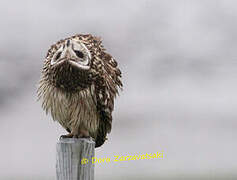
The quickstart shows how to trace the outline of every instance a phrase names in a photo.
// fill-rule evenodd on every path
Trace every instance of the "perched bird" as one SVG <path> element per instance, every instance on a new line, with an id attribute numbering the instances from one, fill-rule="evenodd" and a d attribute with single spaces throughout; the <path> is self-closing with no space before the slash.
<path id="1" fill-rule="evenodd" d="M 42 73 L 37 92 L 38 92 L 38 98 L 42 100 L 42 107 L 47 113 L 50 112 L 53 119 L 59 122 L 63 128 L 67 130 L 70 134 L 60 136 L 63 138 L 70 138 L 74 137 L 78 138 L 83 137 L 92 137 L 95 141 L 95 146 L 98 147 L 105 143 L 107 133 L 111 132 L 112 122 L 112 112 L 114 108 L 114 100 L 118 92 L 119 88 L 122 89 L 121 72 L 117 65 L 117 63 L 113 57 L 104 50 L 101 39 L 90 34 L 79 34 L 59 41 L 50 47 L 44 61 Z"/>

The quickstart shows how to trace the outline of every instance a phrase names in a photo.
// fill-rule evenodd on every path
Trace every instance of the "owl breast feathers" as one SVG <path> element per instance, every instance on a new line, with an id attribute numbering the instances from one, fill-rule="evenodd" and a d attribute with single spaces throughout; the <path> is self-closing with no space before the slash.
<path id="1" fill-rule="evenodd" d="M 118 89 L 122 87 L 121 76 L 121 72 L 117 66 L 117 63 L 113 57 L 104 50 L 101 39 L 93 36 L 89 34 L 85 35 L 80 34 L 59 41 L 55 44 L 51 46 L 44 61 L 42 73 L 38 89 L 38 96 L 42 101 L 42 107 L 47 113 L 50 112 L 53 119 L 59 122 L 69 133 L 69 134 L 61 136 L 64 138 L 79 137 L 92 137 L 95 141 L 96 147 L 100 146 L 105 142 L 107 134 L 111 131 L 112 123 L 112 112 L 114 108 L 114 99 L 118 93 Z"/>

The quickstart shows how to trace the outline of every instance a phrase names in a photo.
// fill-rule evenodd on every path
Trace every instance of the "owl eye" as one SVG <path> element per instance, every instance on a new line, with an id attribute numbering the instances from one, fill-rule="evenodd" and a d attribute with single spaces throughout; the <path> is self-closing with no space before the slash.
<path id="1" fill-rule="evenodd" d="M 82 58 L 84 57 L 84 55 L 81 51 L 75 50 L 74 51 L 77 56 L 77 57 Z"/>
<path id="2" fill-rule="evenodd" d="M 59 52 L 56 56 L 55 58 L 56 60 L 59 59 L 62 53 L 63 52 Z"/>

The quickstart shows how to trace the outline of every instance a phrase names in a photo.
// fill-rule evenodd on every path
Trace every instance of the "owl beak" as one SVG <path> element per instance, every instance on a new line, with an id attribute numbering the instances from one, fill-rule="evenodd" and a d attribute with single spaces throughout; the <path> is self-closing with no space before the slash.
<path id="1" fill-rule="evenodd" d="M 61 58 L 67 60 L 71 59 L 72 58 L 71 51 L 72 51 L 71 47 L 70 40 L 67 40 L 65 44 L 65 47 L 62 54 Z"/>
<path id="2" fill-rule="evenodd" d="M 66 55 L 62 58 L 68 59 L 67 60 L 71 59 L 71 55 L 68 49 L 66 49 L 65 54 Z"/>

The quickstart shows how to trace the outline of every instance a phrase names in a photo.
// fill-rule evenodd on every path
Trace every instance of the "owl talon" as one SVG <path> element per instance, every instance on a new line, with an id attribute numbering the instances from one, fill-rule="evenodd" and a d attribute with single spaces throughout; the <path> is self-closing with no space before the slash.
<path id="1" fill-rule="evenodd" d="M 71 138 L 73 138 L 73 134 L 69 133 L 70 134 L 62 135 L 61 134 L 60 139 Z"/>
<path id="2" fill-rule="evenodd" d="M 79 138 L 89 138 L 91 137 L 83 134 L 82 134 L 77 137 Z"/>

